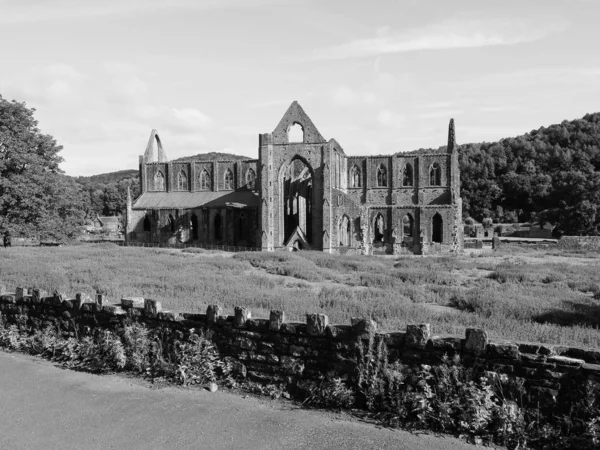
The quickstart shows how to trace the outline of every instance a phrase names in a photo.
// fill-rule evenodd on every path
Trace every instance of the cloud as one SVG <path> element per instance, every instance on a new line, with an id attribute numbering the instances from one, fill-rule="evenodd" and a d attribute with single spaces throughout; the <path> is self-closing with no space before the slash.
<path id="1" fill-rule="evenodd" d="M 398 128 L 404 123 L 406 116 L 389 110 L 381 110 L 378 114 L 376 119 L 379 124 L 385 127 L 392 128 Z"/>
<path id="2" fill-rule="evenodd" d="M 360 92 L 356 91 L 345 85 L 339 85 L 333 92 L 333 101 L 337 104 L 343 106 L 351 106 L 373 104 L 377 98 L 375 94 L 371 92 Z"/>
<path id="3" fill-rule="evenodd" d="M 202 129 L 211 128 L 214 124 L 213 120 L 210 117 L 198 110 L 193 108 L 181 108 L 183 109 L 172 108 L 172 112 L 180 127 L 184 129 Z"/>
<path id="4" fill-rule="evenodd" d="M 550 35 L 566 30 L 571 24 L 565 20 L 546 21 L 541 24 L 536 23 L 529 19 L 468 19 L 463 17 L 450 19 L 439 23 L 412 30 L 396 32 L 387 28 L 378 29 L 376 37 L 355 40 L 348 43 L 318 50 L 311 55 L 310 59 L 323 60 L 353 58 L 375 56 L 385 54 L 409 52 L 423 50 L 431 50 L 484 47 L 488 46 L 505 45 L 536 41 Z"/>
<path id="5" fill-rule="evenodd" d="M 182 9 L 187 10 L 202 10 L 240 8 L 256 8 L 275 4 L 278 0 L 84 0 L 61 0 L 29 2 L 10 0 L 0 0 L 0 23 L 30 23 L 43 21 L 64 20 L 128 14 L 136 14 L 166 10 Z"/>
<path id="6" fill-rule="evenodd" d="M 462 110 L 455 109 L 453 110 L 442 110 L 429 112 L 421 114 L 417 116 L 420 119 L 425 119 L 446 118 L 450 119 L 455 116 L 463 115 L 464 111 Z"/>

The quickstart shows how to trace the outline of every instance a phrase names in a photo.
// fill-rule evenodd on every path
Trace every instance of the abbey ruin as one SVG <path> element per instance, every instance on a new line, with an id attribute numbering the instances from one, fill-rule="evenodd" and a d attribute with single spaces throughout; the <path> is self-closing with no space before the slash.
<path id="1" fill-rule="evenodd" d="M 126 239 L 130 242 L 212 245 L 234 245 L 271 251 L 283 249 L 312 249 L 330 253 L 397 254 L 407 253 L 420 254 L 460 252 L 463 246 L 459 169 L 453 119 L 450 123 L 446 153 L 399 153 L 383 156 L 347 156 L 336 139 L 325 140 L 298 102 L 293 102 L 273 132 L 259 135 L 258 160 L 168 161 L 157 130 L 153 130 L 144 155 L 140 156 L 141 195 L 133 202 L 128 201 Z"/>

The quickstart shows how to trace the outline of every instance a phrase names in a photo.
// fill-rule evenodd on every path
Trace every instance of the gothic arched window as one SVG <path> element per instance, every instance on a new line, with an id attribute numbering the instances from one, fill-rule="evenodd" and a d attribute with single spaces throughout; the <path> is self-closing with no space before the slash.
<path id="1" fill-rule="evenodd" d="M 225 190 L 229 190 L 233 189 L 233 174 L 231 170 L 227 169 L 224 176 L 224 188 Z"/>
<path id="2" fill-rule="evenodd" d="M 162 172 L 160 171 L 159 171 L 155 173 L 154 180 L 154 190 L 161 191 L 165 190 L 164 176 Z"/>
<path id="3" fill-rule="evenodd" d="M 414 221 L 413 217 L 409 214 L 406 214 L 403 218 L 402 222 L 403 230 L 403 237 L 406 238 L 413 238 L 414 226 Z"/>
<path id="4" fill-rule="evenodd" d="M 203 169 L 199 177 L 199 181 L 200 189 L 203 190 L 209 190 L 211 189 L 210 176 L 207 170 Z"/>
<path id="5" fill-rule="evenodd" d="M 256 187 L 256 174 L 252 168 L 249 168 L 246 173 L 246 184 L 248 189 L 255 189 Z"/>
<path id="6" fill-rule="evenodd" d="M 294 123 L 289 127 L 288 132 L 288 143 L 300 143 L 304 142 L 304 130 L 301 124 L 297 123 Z"/>
<path id="7" fill-rule="evenodd" d="M 373 235 L 374 239 L 374 242 L 384 242 L 385 234 L 385 222 L 382 214 L 378 214 L 374 222 L 374 231 Z"/>
<path id="8" fill-rule="evenodd" d="M 148 232 L 152 231 L 151 230 L 151 223 L 150 218 L 146 215 L 143 222 L 143 231 Z"/>
<path id="9" fill-rule="evenodd" d="M 377 186 L 380 187 L 386 187 L 387 185 L 387 170 L 384 165 L 380 165 L 377 170 Z"/>
<path id="10" fill-rule="evenodd" d="M 338 232 L 339 246 L 350 246 L 350 220 L 345 214 L 340 220 Z"/>
<path id="11" fill-rule="evenodd" d="M 350 186 L 353 188 L 360 188 L 361 186 L 361 172 L 358 166 L 354 165 L 351 169 L 350 174 Z"/>
<path id="12" fill-rule="evenodd" d="M 439 164 L 436 162 L 431 165 L 429 173 L 430 177 L 430 185 L 433 186 L 441 186 L 441 170 Z"/>
<path id="13" fill-rule="evenodd" d="M 403 171 L 403 176 L 402 185 L 405 186 L 413 186 L 413 170 L 411 164 L 407 163 Z"/>
<path id="14" fill-rule="evenodd" d="M 188 190 L 188 185 L 187 176 L 183 170 L 178 174 L 177 179 L 177 190 L 181 191 L 185 191 Z"/>

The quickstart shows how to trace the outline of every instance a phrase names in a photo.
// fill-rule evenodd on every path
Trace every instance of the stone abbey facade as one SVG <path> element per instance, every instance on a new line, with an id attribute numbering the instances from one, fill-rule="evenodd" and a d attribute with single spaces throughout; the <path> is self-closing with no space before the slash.
<path id="1" fill-rule="evenodd" d="M 325 140 L 299 104 L 293 102 L 273 132 L 260 135 L 258 160 L 192 161 L 188 162 L 168 161 L 158 133 L 153 129 L 144 155 L 139 159 L 141 194 L 134 203 L 128 202 L 126 239 L 131 242 L 246 246 L 269 251 L 284 249 L 310 249 L 333 253 L 394 254 L 408 253 L 419 254 L 460 252 L 463 246 L 458 150 L 455 140 L 454 123 L 450 122 L 447 151 L 443 153 L 400 153 L 384 156 L 347 156 L 339 143 L 333 139 Z"/>

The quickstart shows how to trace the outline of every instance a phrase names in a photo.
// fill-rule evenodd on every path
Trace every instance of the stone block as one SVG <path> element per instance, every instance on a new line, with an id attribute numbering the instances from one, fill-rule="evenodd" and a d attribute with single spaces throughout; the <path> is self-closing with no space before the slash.
<path id="1" fill-rule="evenodd" d="M 224 358 L 224 361 L 228 364 L 229 364 L 233 373 L 242 377 L 246 377 L 247 373 L 247 369 L 245 365 L 236 359 L 232 357 L 229 356 Z"/>
<path id="2" fill-rule="evenodd" d="M 550 363 L 555 363 L 560 365 L 573 366 L 581 366 L 586 363 L 585 362 L 585 361 L 581 359 L 571 358 L 565 356 L 561 356 L 556 355 L 552 356 L 549 356 L 546 360 Z"/>
<path id="3" fill-rule="evenodd" d="M 278 359 L 280 359 L 280 365 L 286 374 L 291 375 L 300 375 L 304 372 L 305 366 L 302 361 L 296 358 L 288 356 L 282 356 Z"/>
<path id="4" fill-rule="evenodd" d="M 211 324 L 215 324 L 220 316 L 223 314 L 222 308 L 220 306 L 216 305 L 209 305 L 207 308 L 206 315 L 207 323 Z"/>
<path id="5" fill-rule="evenodd" d="M 4 303 L 15 303 L 16 299 L 16 296 L 13 294 L 4 294 L 0 296 L 0 301 Z"/>
<path id="6" fill-rule="evenodd" d="M 488 342 L 488 336 L 486 331 L 482 329 L 468 328 L 466 330 L 466 338 L 464 344 L 464 348 L 465 352 L 474 354 L 478 355 L 484 353 L 486 349 Z"/>
<path id="7" fill-rule="evenodd" d="M 104 305 L 102 308 L 102 312 L 106 313 L 107 315 L 114 316 L 123 316 L 127 314 L 127 312 L 123 309 L 122 309 L 120 305 Z"/>
<path id="8" fill-rule="evenodd" d="M 257 346 L 255 341 L 248 338 L 240 336 L 236 337 L 234 341 L 234 345 L 239 348 L 245 350 L 255 350 Z"/>
<path id="9" fill-rule="evenodd" d="M 157 313 L 157 317 L 159 320 L 173 322 L 177 321 L 181 321 L 183 318 L 180 314 L 172 311 L 165 310 L 161 310 L 161 311 Z"/>
<path id="10" fill-rule="evenodd" d="M 326 333 L 328 337 L 339 340 L 346 339 L 350 337 L 353 330 L 351 326 L 337 325 L 328 325 L 326 329 Z"/>
<path id="11" fill-rule="evenodd" d="M 84 303 L 95 303 L 95 299 L 94 301 L 88 294 L 84 293 L 77 293 L 75 297 L 80 303 L 80 305 Z"/>
<path id="12" fill-rule="evenodd" d="M 62 305 L 65 309 L 72 310 L 79 310 L 81 306 L 81 303 L 79 299 L 70 299 L 62 301 Z"/>
<path id="13" fill-rule="evenodd" d="M 296 325 L 292 323 L 283 323 L 280 331 L 287 334 L 296 334 Z"/>
<path id="14" fill-rule="evenodd" d="M 206 320 L 206 314 L 188 313 L 183 313 L 183 317 L 185 320 L 197 322 L 202 322 Z"/>
<path id="15" fill-rule="evenodd" d="M 99 293 L 97 293 L 96 296 L 96 302 L 100 309 L 101 309 L 103 305 L 107 304 L 107 300 L 108 300 L 105 294 Z M 139 306 L 143 307 L 143 304 Z"/>
<path id="16" fill-rule="evenodd" d="M 532 354 L 536 354 L 539 352 L 540 348 L 540 344 L 530 343 L 519 343 L 518 346 L 519 352 L 523 353 Z"/>
<path id="17" fill-rule="evenodd" d="M 266 355 L 266 359 L 267 363 L 274 364 L 280 363 L 279 362 L 279 357 L 275 355 L 271 354 Z"/>
<path id="18" fill-rule="evenodd" d="M 243 328 L 246 326 L 246 322 L 251 318 L 251 312 L 248 308 L 236 306 L 234 309 L 234 327 L 239 328 Z"/>
<path id="19" fill-rule="evenodd" d="M 0 295 L 7 293 L 7 289 L 5 284 L 1 282 L 0 283 Z"/>
<path id="20" fill-rule="evenodd" d="M 148 317 L 152 318 L 156 318 L 158 313 L 162 311 L 162 306 L 161 302 L 155 300 L 149 299 L 145 299 L 144 302 L 144 314 Z"/>
<path id="21" fill-rule="evenodd" d="M 20 301 L 22 300 L 24 296 L 28 296 L 29 294 L 29 288 L 20 287 L 16 287 L 15 289 L 15 293 L 16 301 Z"/>
<path id="22" fill-rule="evenodd" d="M 54 297 L 56 302 L 54 303 L 57 304 L 62 304 L 62 302 L 68 299 L 67 295 L 64 293 L 55 290 L 53 294 Z"/>
<path id="23" fill-rule="evenodd" d="M 561 355 L 565 356 L 584 360 L 588 363 L 592 363 L 596 364 L 600 363 L 600 351 L 591 349 L 570 348 Z"/>
<path id="24" fill-rule="evenodd" d="M 250 319 L 245 323 L 247 323 L 247 327 L 252 330 L 267 330 L 269 326 L 270 321 L 267 319 Z"/>
<path id="25" fill-rule="evenodd" d="M 487 348 L 487 353 L 490 358 L 517 359 L 519 359 L 519 352 L 517 344 L 509 343 L 488 343 Z"/>
<path id="26" fill-rule="evenodd" d="M 454 353 L 460 351 L 462 346 L 462 339 L 457 337 L 448 337 L 432 336 L 427 342 L 426 348 L 433 351 Z"/>
<path id="27" fill-rule="evenodd" d="M 126 297 L 121 299 L 121 306 L 126 309 L 139 307 L 141 308 L 145 307 L 145 301 L 143 297 Z"/>
<path id="28" fill-rule="evenodd" d="M 42 298 L 47 296 L 48 294 L 46 290 L 38 288 L 34 288 L 32 291 L 32 303 L 37 304 L 41 304 L 42 302 Z"/>
<path id="29" fill-rule="evenodd" d="M 407 326 L 406 334 L 405 339 L 405 345 L 410 348 L 417 348 L 424 349 L 430 337 L 431 333 L 430 324 L 413 324 Z"/>
<path id="30" fill-rule="evenodd" d="M 92 303 L 89 302 L 81 304 L 81 308 L 80 308 L 82 312 L 87 312 L 91 313 L 96 312 L 98 311 L 98 307 L 97 303 Z"/>
<path id="31" fill-rule="evenodd" d="M 351 326 L 353 330 L 356 334 L 369 333 L 374 333 L 377 328 L 377 323 L 370 318 L 352 317 L 351 320 Z"/>
<path id="32" fill-rule="evenodd" d="M 304 347 L 294 345 L 290 345 L 290 354 L 293 356 L 297 357 L 306 356 L 310 351 L 310 350 Z"/>
<path id="33" fill-rule="evenodd" d="M 382 335 L 384 340 L 386 344 L 389 348 L 403 348 L 405 341 L 406 333 L 402 332 L 389 332 L 391 333 L 386 333 Z"/>
<path id="34" fill-rule="evenodd" d="M 269 326 L 269 330 L 272 331 L 279 331 L 282 325 L 285 321 L 285 313 L 282 311 L 276 310 L 272 310 L 270 313 Z"/>
<path id="35" fill-rule="evenodd" d="M 307 334 L 310 336 L 324 336 L 326 333 L 326 329 L 329 322 L 328 316 L 323 314 L 307 314 L 306 318 L 307 322 Z"/>

